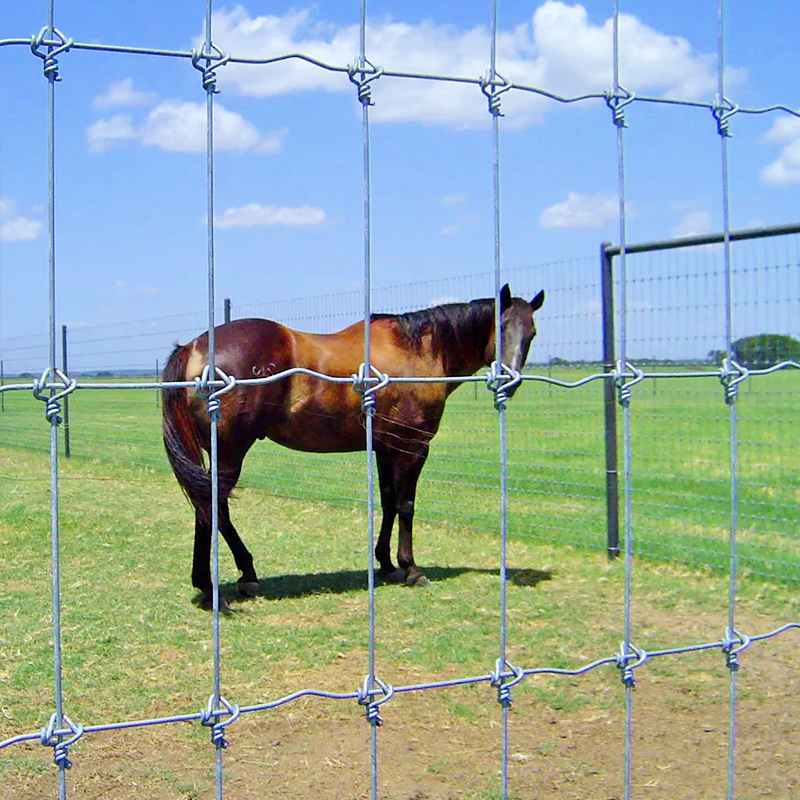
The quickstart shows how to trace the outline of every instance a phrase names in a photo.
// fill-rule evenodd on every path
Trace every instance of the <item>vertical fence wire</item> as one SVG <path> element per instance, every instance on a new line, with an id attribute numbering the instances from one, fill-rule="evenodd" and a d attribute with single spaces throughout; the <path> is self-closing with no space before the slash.
<path id="1" fill-rule="evenodd" d="M 214 113 L 214 86 L 211 60 L 212 56 L 212 0 L 207 0 L 205 12 L 204 41 L 205 68 L 203 72 L 203 85 L 206 91 L 206 170 L 207 192 L 207 290 L 208 312 L 208 377 L 213 381 L 216 376 L 215 351 L 215 296 L 214 143 L 213 129 Z M 210 450 L 209 455 L 211 487 L 211 550 L 213 665 L 213 693 L 209 703 L 209 722 L 219 723 L 219 716 L 210 714 L 220 709 L 221 701 L 220 610 L 219 575 L 219 469 L 218 430 L 219 412 L 215 406 L 218 401 L 212 400 L 213 395 L 209 395 L 208 408 L 210 423 Z M 211 735 L 216 746 L 215 757 L 216 798 L 222 800 L 223 794 L 223 775 L 222 752 L 225 745 L 223 738 Z"/>
<path id="2" fill-rule="evenodd" d="M 625 688 L 625 741 L 624 792 L 625 800 L 631 799 L 632 748 L 632 698 L 633 681 L 631 676 L 624 671 L 631 646 L 632 567 L 632 526 L 631 415 L 629 400 L 622 396 L 623 416 L 623 487 L 625 502 L 624 557 L 625 572 L 624 587 L 624 636 L 621 653 L 621 663 Z M 619 23 L 620 15 L 619 0 L 615 0 L 613 24 L 613 72 L 614 120 L 616 126 L 620 266 L 619 276 L 620 294 L 620 345 L 619 380 L 621 390 L 627 363 L 627 287 L 625 174 L 624 117 L 622 113 L 622 91 L 620 83 Z"/>
<path id="3" fill-rule="evenodd" d="M 366 0 L 360 1 L 359 46 L 359 67 L 362 81 L 359 93 L 362 111 L 363 181 L 363 268 L 364 336 L 364 375 L 366 381 L 371 375 L 371 334 L 370 330 L 371 310 L 371 173 L 370 162 L 369 93 L 364 91 L 367 78 L 366 39 Z M 368 672 L 365 684 L 365 702 L 369 703 L 376 684 L 376 627 L 374 549 L 374 512 L 373 429 L 373 407 L 364 406 L 367 491 L 367 561 L 368 583 L 368 624 L 369 630 L 368 653 Z M 378 716 L 368 716 L 370 723 L 370 772 L 371 776 L 370 793 L 372 800 L 377 800 L 378 784 L 378 749 L 377 738 Z M 363 389 L 366 394 L 368 386 L 366 382 Z"/>
<path id="4" fill-rule="evenodd" d="M 718 0 L 718 130 L 720 137 L 724 263 L 725 297 L 725 340 L 728 368 L 732 367 L 733 351 L 733 336 L 732 259 L 730 229 L 730 207 L 727 114 L 724 90 L 724 50 L 725 46 L 724 25 L 724 0 Z M 738 419 L 735 393 L 729 392 L 726 398 L 729 406 L 730 430 L 730 543 L 728 629 L 726 637 L 730 647 L 734 648 L 736 593 L 738 564 L 737 539 L 738 517 Z M 735 773 L 737 689 L 737 663 L 730 650 L 728 656 L 729 678 L 729 731 L 728 754 L 727 799 L 733 800 L 735 789 Z"/>
<path id="5" fill-rule="evenodd" d="M 55 729 L 62 729 L 64 722 L 63 703 L 60 578 L 58 443 L 58 414 L 48 412 L 50 427 L 51 540 L 54 678 L 55 694 L 55 713 L 51 721 Z M 48 281 L 49 303 L 49 370 L 46 375 L 56 376 L 56 285 L 55 276 L 56 264 L 55 241 L 55 84 L 58 78 L 56 65 L 45 63 L 45 76 L 48 81 L 47 144 L 48 200 Z M 65 758 L 57 760 L 59 779 L 59 799 L 64 800 L 67 796 L 66 771 L 70 762 Z M 54 0 L 49 0 L 47 16 L 47 36 L 51 42 L 54 38 Z M 54 51 L 54 45 L 48 45 L 48 56 Z M 56 735 L 55 740 L 60 744 L 63 737 Z M 50 391 L 51 398 L 56 394 L 55 390 Z"/>
<path id="6" fill-rule="evenodd" d="M 499 432 L 500 488 L 500 603 L 500 638 L 496 677 L 501 707 L 501 800 L 508 800 L 509 714 L 510 698 L 503 694 L 503 678 L 507 665 L 507 567 L 508 491 L 506 419 L 505 402 L 497 402 Z M 501 244 L 499 107 L 496 102 L 497 59 L 498 0 L 492 0 L 490 26 L 489 108 L 492 116 L 493 243 L 494 257 L 495 333 L 495 362 L 497 375 L 503 375 L 502 359 L 503 349 L 501 296 Z"/>

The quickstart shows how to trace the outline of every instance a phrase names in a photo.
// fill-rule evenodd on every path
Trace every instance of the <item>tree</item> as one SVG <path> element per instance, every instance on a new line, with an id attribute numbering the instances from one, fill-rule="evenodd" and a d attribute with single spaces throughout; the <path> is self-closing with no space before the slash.
<path id="1" fill-rule="evenodd" d="M 785 361 L 793 361 L 800 362 L 800 340 L 788 335 L 776 334 L 760 334 L 755 336 L 743 337 L 732 344 L 737 361 L 749 369 L 764 369 Z"/>
<path id="2" fill-rule="evenodd" d="M 707 356 L 708 361 L 720 367 L 727 356 L 727 352 L 724 350 L 710 350 Z"/>

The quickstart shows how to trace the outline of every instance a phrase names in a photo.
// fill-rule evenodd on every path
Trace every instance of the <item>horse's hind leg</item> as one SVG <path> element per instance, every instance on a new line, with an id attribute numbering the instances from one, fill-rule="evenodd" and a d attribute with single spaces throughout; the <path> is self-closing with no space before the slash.
<path id="1" fill-rule="evenodd" d="M 220 502 L 219 511 L 219 529 L 233 555 L 237 569 L 242 573 L 237 582 L 238 594 L 251 597 L 256 596 L 259 591 L 258 577 L 254 568 L 252 555 L 244 544 L 231 521 L 228 498 Z"/>
<path id="2" fill-rule="evenodd" d="M 375 556 L 380 565 L 379 576 L 385 581 L 392 583 L 402 583 L 405 579 L 405 572 L 396 568 L 392 562 L 390 548 L 392 532 L 397 513 L 391 455 L 383 453 L 376 453 L 382 511 L 382 521 L 378 540 L 375 550 Z"/>
<path id="3" fill-rule="evenodd" d="M 426 445 L 416 453 L 395 453 L 392 466 L 395 501 L 399 521 L 397 558 L 399 567 L 403 574 L 407 585 L 424 586 L 429 581 L 415 563 L 413 553 L 413 522 L 416 490 L 419 476 L 428 454 L 428 449 Z"/>

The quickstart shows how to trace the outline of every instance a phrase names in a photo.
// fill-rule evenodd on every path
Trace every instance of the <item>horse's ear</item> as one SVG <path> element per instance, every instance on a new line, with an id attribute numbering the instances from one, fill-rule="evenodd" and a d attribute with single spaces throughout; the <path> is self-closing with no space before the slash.
<path id="1" fill-rule="evenodd" d="M 504 311 L 509 308 L 512 304 L 512 297 L 510 289 L 508 284 L 506 284 L 501 288 L 500 299 L 501 311 Z"/>
<path id="2" fill-rule="evenodd" d="M 541 290 L 531 301 L 532 310 L 535 311 L 541 308 L 544 302 L 545 296 L 544 290 Z"/>

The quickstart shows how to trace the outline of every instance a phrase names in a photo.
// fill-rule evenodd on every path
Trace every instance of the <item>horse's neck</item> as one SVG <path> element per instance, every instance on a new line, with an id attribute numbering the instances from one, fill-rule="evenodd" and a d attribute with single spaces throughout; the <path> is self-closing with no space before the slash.
<path id="1" fill-rule="evenodd" d="M 445 360 L 445 370 L 448 377 L 468 376 L 473 374 L 481 368 L 487 366 L 487 352 L 493 338 L 494 318 L 477 317 L 462 326 L 462 330 L 458 330 L 458 338 L 462 345 L 456 353 L 451 354 L 449 359 Z"/>

